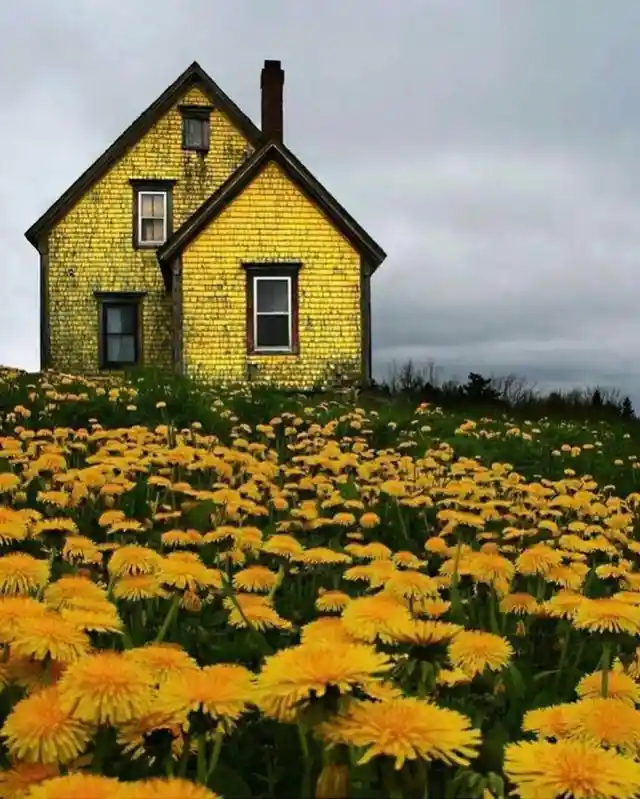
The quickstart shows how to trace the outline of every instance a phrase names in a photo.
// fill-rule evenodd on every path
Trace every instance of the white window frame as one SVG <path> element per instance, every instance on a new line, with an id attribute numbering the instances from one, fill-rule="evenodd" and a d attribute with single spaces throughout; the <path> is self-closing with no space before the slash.
<path id="1" fill-rule="evenodd" d="M 256 275 L 253 278 L 253 321 L 254 351 L 258 353 L 263 352 L 292 352 L 293 348 L 292 278 L 287 275 L 276 276 Z M 289 344 L 284 347 L 280 346 L 274 347 L 262 347 L 258 345 L 258 316 L 282 316 L 285 314 L 279 311 L 263 312 L 258 311 L 258 281 L 285 281 L 287 284 L 288 308 L 288 334 Z"/>
<path id="2" fill-rule="evenodd" d="M 148 246 L 149 247 L 160 246 L 166 242 L 167 238 L 167 215 L 168 209 L 167 192 L 162 190 L 152 190 L 140 189 L 137 194 L 138 210 L 138 229 L 137 233 L 138 245 L 142 247 Z M 142 198 L 145 196 L 161 196 L 163 199 L 163 237 L 162 241 L 145 241 L 142 237 L 142 225 L 143 221 L 142 210 Z M 144 217 L 144 219 L 156 219 L 153 217 Z"/>

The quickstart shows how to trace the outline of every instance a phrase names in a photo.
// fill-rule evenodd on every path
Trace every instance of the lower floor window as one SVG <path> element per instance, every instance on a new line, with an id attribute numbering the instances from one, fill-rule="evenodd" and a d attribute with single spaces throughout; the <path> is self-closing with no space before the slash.
<path id="1" fill-rule="evenodd" d="M 107 295 L 102 294 L 99 298 L 100 302 L 100 359 L 102 368 L 122 368 L 139 364 L 140 360 L 140 296 L 134 296 L 117 294 Z"/>
<path id="2" fill-rule="evenodd" d="M 298 265 L 252 265 L 247 267 L 247 338 L 249 352 L 260 353 L 297 352 L 298 344 Z"/>

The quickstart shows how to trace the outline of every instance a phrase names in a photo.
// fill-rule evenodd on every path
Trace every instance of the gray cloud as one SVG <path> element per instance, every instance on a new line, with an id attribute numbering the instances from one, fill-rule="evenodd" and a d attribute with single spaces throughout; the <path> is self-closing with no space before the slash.
<path id="1" fill-rule="evenodd" d="M 639 340 L 640 188 L 640 56 L 636 45 L 640 6 L 635 0 L 512 0 L 452 0 L 352 1 L 305 4 L 288 0 L 212 4 L 206 0 L 98 4 L 82 0 L 24 0 L 4 10 L 0 66 L 5 101 L 0 110 L 0 143 L 4 155 L 0 186 L 0 235 L 5 245 L 0 263 L 4 295 L 0 323 L 0 361 L 34 369 L 38 364 L 38 256 L 23 238 L 23 232 L 177 74 L 196 58 L 253 119 L 259 118 L 259 72 L 263 58 L 282 58 L 286 72 L 286 134 L 289 145 L 390 254 L 374 280 L 374 356 L 379 376 L 395 361 L 437 362 L 448 373 L 517 371 L 542 385 L 617 384 L 640 404 L 640 368 L 634 353 Z"/>

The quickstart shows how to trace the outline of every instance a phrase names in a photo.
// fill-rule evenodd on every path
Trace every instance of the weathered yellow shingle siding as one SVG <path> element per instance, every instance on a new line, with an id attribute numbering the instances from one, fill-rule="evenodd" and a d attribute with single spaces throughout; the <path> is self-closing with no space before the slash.
<path id="1" fill-rule="evenodd" d="M 250 145 L 224 114 L 215 109 L 211 117 L 211 147 L 205 156 L 182 150 L 182 119 L 177 105 L 211 104 L 209 99 L 200 89 L 191 89 L 175 105 L 102 179 L 98 181 L 55 227 L 49 237 L 49 296 L 52 366 L 69 370 L 91 371 L 98 367 L 98 312 L 94 291 L 147 291 L 143 306 L 143 358 L 145 365 L 171 367 L 171 299 L 166 293 L 154 251 L 135 249 L 133 245 L 133 190 L 129 182 L 131 178 L 176 180 L 173 190 L 173 229 L 177 228 L 251 153 Z"/>
<path id="2" fill-rule="evenodd" d="M 184 362 L 187 372 L 204 374 L 210 378 L 227 382 L 245 381 L 248 364 L 256 365 L 255 379 L 290 387 L 310 388 L 325 380 L 331 365 L 358 371 L 361 367 L 360 256 L 318 209 L 290 180 L 277 164 L 269 164 L 239 196 L 184 251 L 182 257 L 182 280 L 184 335 Z M 247 355 L 246 334 L 246 277 L 243 263 L 300 262 L 299 285 L 299 355 Z"/>

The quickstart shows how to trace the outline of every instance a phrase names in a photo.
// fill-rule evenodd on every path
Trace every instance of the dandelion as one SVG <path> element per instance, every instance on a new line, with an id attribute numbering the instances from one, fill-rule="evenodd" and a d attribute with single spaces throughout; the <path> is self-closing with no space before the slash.
<path id="1" fill-rule="evenodd" d="M 25 799 L 29 794 L 30 789 L 37 784 L 50 779 L 58 775 L 58 767 L 54 765 L 47 765 L 40 763 L 34 764 L 23 762 L 14 764 L 11 768 L 5 771 L 0 771 L 0 796 L 7 799 Z"/>
<path id="2" fill-rule="evenodd" d="M 351 599 L 348 594 L 337 590 L 329 591 L 321 589 L 315 603 L 316 608 L 321 612 L 341 612 Z"/>
<path id="3" fill-rule="evenodd" d="M 122 783 L 115 779 L 103 776 L 78 773 L 73 773 L 63 776 L 59 776 L 42 782 L 31 788 L 28 799 L 71 799 L 71 797 L 82 797 L 82 799 L 114 799 L 119 796 L 119 790 Z"/>
<path id="4" fill-rule="evenodd" d="M 135 575 L 129 575 L 121 577 L 114 585 L 113 590 L 113 596 L 117 599 L 134 602 L 148 600 L 157 598 L 164 599 L 169 598 L 169 592 L 163 588 L 158 577 L 151 574 L 139 574 Z"/>
<path id="5" fill-rule="evenodd" d="M 233 578 L 233 584 L 235 588 L 242 591 L 257 592 L 266 592 L 272 589 L 277 583 L 279 578 L 278 574 L 263 566 L 253 566 L 236 572 Z"/>
<path id="6" fill-rule="evenodd" d="M 53 610 L 45 614 L 37 616 L 29 616 L 16 622 L 11 642 L 11 651 L 13 656 L 33 658 L 39 661 L 49 658 L 60 663 L 72 663 L 82 657 L 88 650 L 90 646 L 90 641 L 84 632 L 73 623 L 65 619 L 58 613 Z"/>
<path id="7" fill-rule="evenodd" d="M 232 598 L 227 596 L 224 600 L 224 605 L 229 611 L 229 624 L 238 628 L 246 628 L 250 626 L 258 630 L 264 630 L 269 628 L 282 629 L 290 629 L 292 625 L 289 621 L 281 617 L 273 607 L 267 598 L 248 594 L 237 594 Z"/>
<path id="8" fill-rule="evenodd" d="M 131 649 L 126 652 L 126 657 L 138 663 L 145 669 L 149 670 L 153 675 L 156 682 L 161 683 L 165 681 L 170 677 L 178 675 L 190 675 L 198 669 L 198 664 L 180 645 L 171 643 L 164 643 L 160 644 L 148 644 L 142 647 Z"/>
<path id="9" fill-rule="evenodd" d="M 624 750 L 629 753 L 634 755 L 640 745 L 640 710 L 618 699 L 604 698 L 599 697 L 591 699 L 582 700 L 572 705 L 572 722 L 569 732 L 571 737 L 582 739 L 601 746 L 614 747 Z"/>
<path id="10" fill-rule="evenodd" d="M 623 632 L 633 636 L 640 635 L 640 607 L 611 598 L 602 598 L 600 599 L 585 599 L 578 607 L 573 617 L 573 624 L 576 628 L 586 630 L 590 632 L 612 632 L 619 633 Z"/>
<path id="11" fill-rule="evenodd" d="M 179 777 L 172 777 L 168 778 L 155 778 L 124 783 L 116 799 L 220 799 L 219 795 L 210 790 L 204 786 Z"/>
<path id="12" fill-rule="evenodd" d="M 632 677 L 620 671 L 614 669 L 608 673 L 608 697 L 626 702 L 630 704 L 640 704 L 640 686 L 634 681 Z M 584 699 L 592 699 L 600 696 L 602 688 L 602 671 L 596 671 L 583 677 L 577 685 L 578 696 Z"/>
<path id="13" fill-rule="evenodd" d="M 587 742 L 568 740 L 562 740 L 555 743 L 540 741 L 511 743 L 506 746 L 504 770 L 510 781 L 514 783 L 516 794 L 523 799 L 532 799 L 536 797 L 573 797 L 579 799 L 594 797 L 601 799 L 634 799 L 640 790 L 640 765 L 632 759 Z"/>
<path id="14" fill-rule="evenodd" d="M 388 635 L 388 629 L 392 626 L 411 621 L 408 609 L 402 602 L 391 594 L 378 594 L 373 596 L 354 599 L 346 606 L 342 614 L 342 620 L 347 632 L 355 638 L 363 641 L 372 642 L 379 636 L 383 641 Z"/>
<path id="15" fill-rule="evenodd" d="M 302 643 L 317 642 L 323 642 L 330 643 L 334 642 L 351 643 L 358 643 L 355 639 L 346 632 L 342 619 L 334 617 L 322 617 L 306 624 L 300 630 L 301 639 Z"/>
<path id="16" fill-rule="evenodd" d="M 493 671 L 498 671 L 504 668 L 512 658 L 514 651 L 510 643 L 503 637 L 482 631 L 474 630 L 466 630 L 457 634 L 450 643 L 448 647 L 448 655 L 453 666 L 460 668 L 472 675 L 480 674 L 487 668 Z"/>
<path id="17" fill-rule="evenodd" d="M 63 708 L 73 713 L 74 717 L 90 724 L 123 723 L 142 715 L 148 709 L 152 696 L 152 688 L 155 683 L 155 677 L 136 660 L 115 652 L 106 651 L 89 655 L 69 666 L 60 680 L 60 703 Z"/>
<path id="18" fill-rule="evenodd" d="M 176 718 L 187 718 L 189 713 L 199 711 L 210 717 L 227 725 L 240 717 L 254 697 L 254 674 L 238 664 L 222 663 L 169 676 L 161 685 L 155 708 L 158 712 Z"/>
<path id="19" fill-rule="evenodd" d="M 547 738 L 561 738 L 569 735 L 574 724 L 573 713 L 575 709 L 575 703 L 562 703 L 547 707 L 539 708 L 526 712 L 521 725 L 524 732 L 534 732 L 538 735 Z"/>
<path id="20" fill-rule="evenodd" d="M 281 650 L 267 658 L 258 677 L 259 706 L 268 715 L 278 718 L 309 700 L 323 697 L 330 688 L 341 694 L 350 693 L 356 688 L 361 687 L 390 668 L 392 663 L 386 656 L 367 645 L 357 643 L 313 641 Z"/>
<path id="21" fill-rule="evenodd" d="M 111 555 L 107 567 L 110 575 L 116 577 L 120 577 L 128 575 L 151 574 L 156 572 L 162 562 L 161 556 L 153 550 L 147 547 L 133 544 L 120 547 Z"/>
<path id="22" fill-rule="evenodd" d="M 412 620 L 408 623 L 401 623 L 396 627 L 391 624 L 388 629 L 393 643 L 401 643 L 421 647 L 448 642 L 464 629 L 461 625 L 437 621 Z"/>
<path id="23" fill-rule="evenodd" d="M 2 728 L 1 734 L 6 740 L 9 751 L 13 757 L 31 763 L 52 764 L 56 763 L 65 764 L 80 755 L 88 746 L 91 730 L 75 719 L 60 706 L 58 688 L 54 686 L 43 689 L 17 702 L 9 714 Z"/>
<path id="24" fill-rule="evenodd" d="M 470 720 L 458 712 L 412 697 L 404 697 L 384 702 L 354 702 L 346 712 L 321 725 L 318 732 L 331 746 L 340 743 L 355 747 L 368 748 L 357 764 L 362 765 L 376 757 L 383 756 L 394 758 L 396 771 L 401 769 L 407 760 L 440 760 L 449 765 L 466 766 L 476 757 L 481 740 L 480 731 L 471 728 Z"/>
<path id="25" fill-rule="evenodd" d="M 45 586 L 49 580 L 49 565 L 47 561 L 38 559 L 24 553 L 12 553 L 0 557 L 0 593 L 10 596 L 15 595 L 27 595 L 36 592 Z"/>
<path id="26" fill-rule="evenodd" d="M 509 593 L 500 600 L 500 610 L 504 613 L 509 613 L 517 615 L 531 615 L 536 613 L 539 609 L 539 604 L 535 597 L 525 592 L 519 593 Z"/>

